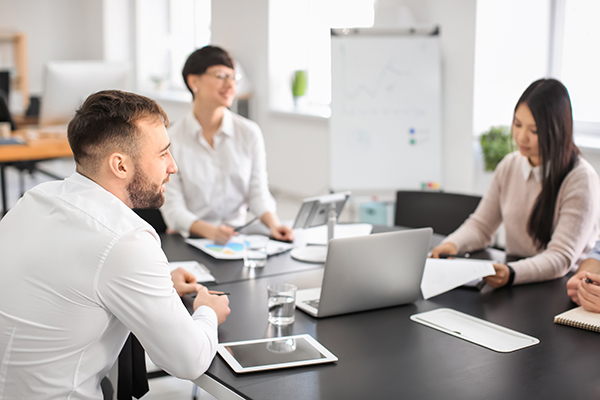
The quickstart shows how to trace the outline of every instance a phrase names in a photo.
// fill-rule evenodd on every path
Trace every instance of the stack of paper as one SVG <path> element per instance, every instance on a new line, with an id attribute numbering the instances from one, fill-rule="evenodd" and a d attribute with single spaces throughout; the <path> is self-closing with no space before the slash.
<path id="1" fill-rule="evenodd" d="M 215 282 L 216 280 L 207 267 L 201 264 L 196 261 L 186 261 L 184 262 L 169 262 L 171 272 L 172 271 L 181 267 L 194 274 L 198 283 L 209 282 Z"/>
<path id="2" fill-rule="evenodd" d="M 300 240 L 306 244 L 319 245 L 327 245 L 327 225 L 321 225 L 321 226 L 300 230 L 299 229 L 295 230 L 296 235 Z M 334 238 L 345 238 L 362 236 L 366 236 L 370 234 L 373 227 L 371 224 L 361 223 L 355 224 L 343 224 L 335 225 L 334 230 Z"/>

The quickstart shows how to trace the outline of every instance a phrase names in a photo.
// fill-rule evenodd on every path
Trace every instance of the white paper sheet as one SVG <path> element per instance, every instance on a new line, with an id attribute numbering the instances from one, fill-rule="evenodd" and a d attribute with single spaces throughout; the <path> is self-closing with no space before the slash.
<path id="1" fill-rule="evenodd" d="M 495 271 L 493 266 L 492 261 L 480 260 L 454 259 L 438 259 L 428 258 L 426 262 L 421 285 L 421 290 L 424 298 L 427 299 L 446 292 L 473 280 L 487 276 L 494 275 Z"/>
<path id="2" fill-rule="evenodd" d="M 169 262 L 171 272 L 172 271 L 180 267 L 185 269 L 195 275 L 197 282 L 215 282 L 216 280 L 207 267 L 201 264 L 196 261 L 184 261 L 182 262 Z"/>
<path id="3" fill-rule="evenodd" d="M 334 238 L 345 238 L 363 236 L 368 236 L 371 232 L 373 227 L 371 224 L 361 223 L 356 224 L 343 224 L 335 225 L 334 234 Z M 323 245 L 327 245 L 327 226 L 325 225 L 301 230 L 299 229 L 295 231 L 297 237 L 306 244 Z"/>

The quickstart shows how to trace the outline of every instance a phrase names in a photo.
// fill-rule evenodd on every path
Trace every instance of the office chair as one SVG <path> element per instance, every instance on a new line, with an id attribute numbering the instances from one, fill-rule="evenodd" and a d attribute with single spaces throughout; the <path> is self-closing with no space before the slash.
<path id="1" fill-rule="evenodd" d="M 167 228 L 166 224 L 164 220 L 160 211 L 156 209 L 134 209 L 133 211 L 135 212 L 143 219 L 147 222 L 155 229 L 157 233 L 162 233 L 166 232 Z"/>
<path id="2" fill-rule="evenodd" d="M 0 88 L 0 122 L 9 122 L 11 125 L 11 129 L 13 132 L 16 128 L 16 126 L 8 107 L 8 101 L 6 93 L 2 90 Z"/>
<path id="3" fill-rule="evenodd" d="M 435 233 L 444 235 L 448 235 L 455 231 L 476 209 L 481 199 L 481 196 L 474 196 L 440 192 L 416 191 L 397 191 L 395 225 L 413 228 L 428 227 L 432 227 Z"/>

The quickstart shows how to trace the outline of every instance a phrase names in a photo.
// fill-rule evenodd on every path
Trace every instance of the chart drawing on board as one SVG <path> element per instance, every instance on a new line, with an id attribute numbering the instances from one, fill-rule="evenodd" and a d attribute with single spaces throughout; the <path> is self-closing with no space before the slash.
<path id="1" fill-rule="evenodd" d="M 438 39 L 434 37 L 364 36 L 352 37 L 332 37 L 332 114 L 330 122 L 331 130 L 331 188 L 346 190 L 420 188 L 423 182 L 441 182 L 441 132 L 440 115 L 441 77 Z"/>

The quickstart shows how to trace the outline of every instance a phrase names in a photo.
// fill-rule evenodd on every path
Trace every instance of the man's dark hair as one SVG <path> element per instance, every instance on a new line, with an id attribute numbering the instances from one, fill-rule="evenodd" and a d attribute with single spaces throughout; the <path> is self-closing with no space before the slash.
<path id="1" fill-rule="evenodd" d="M 196 50 L 189 56 L 182 71 L 183 80 L 188 89 L 194 95 L 193 91 L 188 84 L 187 79 L 188 75 L 192 74 L 197 75 L 201 75 L 205 73 L 208 68 L 217 65 L 223 65 L 232 69 L 234 69 L 234 62 L 228 52 L 219 47 L 209 45 Z"/>
<path id="2" fill-rule="evenodd" d="M 135 159 L 138 154 L 139 130 L 136 123 L 142 119 L 157 120 L 168 126 L 168 117 L 162 108 L 153 100 L 143 96 L 132 93 L 115 90 L 105 90 L 90 95 L 76 112 L 75 116 L 68 125 L 68 138 L 76 163 L 85 169 L 90 168 L 96 170 L 103 157 L 115 151 L 121 152 Z"/>

